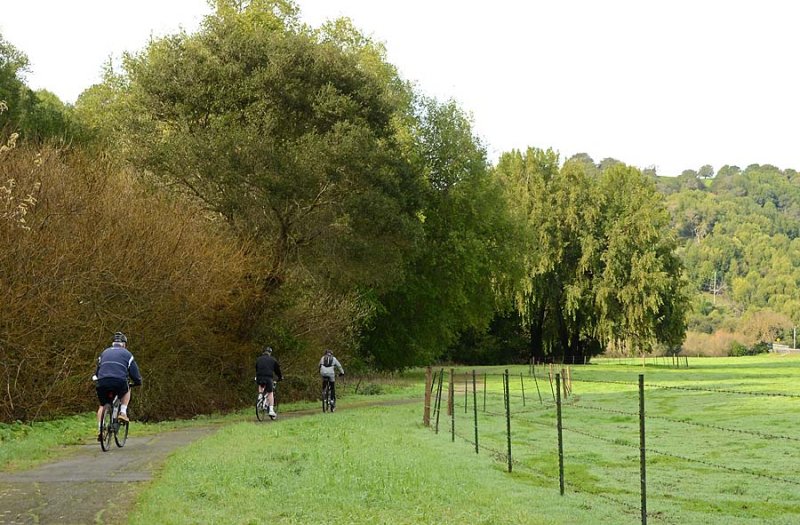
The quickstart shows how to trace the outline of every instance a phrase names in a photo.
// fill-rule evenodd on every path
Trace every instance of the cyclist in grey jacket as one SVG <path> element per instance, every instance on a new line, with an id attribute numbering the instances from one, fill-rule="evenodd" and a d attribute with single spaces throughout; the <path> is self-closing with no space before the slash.
<path id="1" fill-rule="evenodd" d="M 322 386 L 323 396 L 326 383 L 330 382 L 331 404 L 331 411 L 335 411 L 335 402 L 336 398 L 335 393 L 335 369 L 338 368 L 340 375 L 344 375 L 344 370 L 340 362 L 333 355 L 331 349 L 326 349 L 324 354 L 319 363 L 319 369 L 323 382 Z"/>
<path id="2" fill-rule="evenodd" d="M 104 350 L 98 358 L 95 374 L 93 378 L 96 382 L 96 390 L 99 402 L 99 407 L 97 412 L 98 430 L 98 439 L 102 439 L 99 432 L 103 406 L 112 400 L 115 395 L 119 396 L 121 401 L 120 411 L 118 418 L 123 421 L 128 422 L 127 410 L 131 397 L 128 379 L 130 378 L 134 386 L 142 385 L 142 377 L 132 354 L 127 348 L 127 338 L 122 332 L 115 332 L 113 339 L 112 346 Z"/>

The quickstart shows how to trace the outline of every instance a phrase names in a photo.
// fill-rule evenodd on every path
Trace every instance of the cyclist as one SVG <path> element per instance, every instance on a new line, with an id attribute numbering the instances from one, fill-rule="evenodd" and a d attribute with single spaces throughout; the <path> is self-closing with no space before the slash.
<path id="1" fill-rule="evenodd" d="M 330 408 L 332 413 L 335 409 L 335 402 L 336 398 L 335 393 L 335 368 L 338 368 L 341 377 L 345 373 L 341 364 L 333 355 L 331 349 L 326 349 L 324 354 L 319 363 L 319 370 L 322 377 L 322 391 L 324 396 L 326 383 L 330 383 L 330 395 L 331 403 Z"/>
<path id="2" fill-rule="evenodd" d="M 259 392 L 258 399 L 261 400 L 265 393 L 267 397 L 268 411 L 269 417 L 274 420 L 277 416 L 274 407 L 274 382 L 283 380 L 283 378 L 279 363 L 272 355 L 273 349 L 267 345 L 264 349 L 262 354 L 256 359 L 256 380 Z"/>
<path id="3" fill-rule="evenodd" d="M 131 393 L 129 387 L 129 377 L 135 387 L 142 384 L 142 377 L 132 354 L 127 348 L 127 337 L 122 332 L 116 332 L 113 337 L 112 345 L 104 350 L 98 357 L 96 371 L 93 378 L 96 382 L 96 390 L 100 406 L 97 411 L 98 433 L 98 440 L 102 440 L 102 435 L 99 433 L 103 407 L 108 402 L 109 394 L 119 396 L 121 400 L 120 412 L 117 418 L 125 422 L 129 421 L 127 409 L 131 399 Z"/>

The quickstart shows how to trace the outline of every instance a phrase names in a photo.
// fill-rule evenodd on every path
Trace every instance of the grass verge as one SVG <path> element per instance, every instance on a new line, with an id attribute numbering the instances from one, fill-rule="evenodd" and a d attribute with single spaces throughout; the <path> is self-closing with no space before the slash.
<path id="1" fill-rule="evenodd" d="M 267 522 L 281 524 L 336 523 L 357 524 L 532 524 L 594 524 L 619 517 L 619 510 L 601 502 L 589 502 L 580 495 L 562 499 L 556 490 L 535 486 L 527 475 L 509 475 L 487 454 L 476 455 L 421 426 L 420 403 L 408 405 L 341 410 L 334 414 L 321 414 L 260 424 L 249 422 L 231 425 L 175 454 L 154 483 L 140 496 L 130 523 L 188 524 L 192 523 L 243 524 Z"/>

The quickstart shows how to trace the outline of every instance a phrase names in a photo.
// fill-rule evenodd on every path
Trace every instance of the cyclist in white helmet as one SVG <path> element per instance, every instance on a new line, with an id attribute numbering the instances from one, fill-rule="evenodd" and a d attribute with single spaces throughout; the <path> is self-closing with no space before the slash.
<path id="1" fill-rule="evenodd" d="M 322 378 L 322 386 L 323 396 L 326 383 L 330 383 L 331 412 L 335 411 L 335 376 L 336 378 L 335 369 L 338 368 L 341 377 L 345 373 L 341 364 L 332 353 L 331 349 L 326 349 L 324 354 L 320 360 L 319 367 L 320 374 Z"/>
<path id="2" fill-rule="evenodd" d="M 99 407 L 97 412 L 98 432 L 98 440 L 103 439 L 99 431 L 103 406 L 111 400 L 116 395 L 120 397 L 121 402 L 120 411 L 118 418 L 125 422 L 129 421 L 127 409 L 131 399 L 131 392 L 129 386 L 129 377 L 135 387 L 142 384 L 142 377 L 132 354 L 127 348 L 127 337 L 122 332 L 116 332 L 113 337 L 112 345 L 104 350 L 98 358 L 95 374 L 93 378 L 96 382 L 96 390 L 99 402 Z"/>

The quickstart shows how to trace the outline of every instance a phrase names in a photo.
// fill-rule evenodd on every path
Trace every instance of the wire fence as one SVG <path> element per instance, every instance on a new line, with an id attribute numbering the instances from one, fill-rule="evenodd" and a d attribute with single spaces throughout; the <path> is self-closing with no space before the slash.
<path id="1" fill-rule="evenodd" d="M 771 512 L 781 513 L 786 523 L 800 523 L 800 475 L 785 466 L 797 457 L 800 405 L 794 402 L 800 395 L 776 391 L 749 391 L 724 385 L 690 386 L 644 381 L 644 374 L 638 374 L 637 381 L 616 378 L 604 379 L 576 374 L 567 366 L 544 367 L 530 367 L 527 374 L 476 370 L 456 374 L 453 369 L 429 370 L 425 412 L 435 433 L 449 434 L 452 441 L 468 442 L 477 454 L 485 453 L 504 463 L 508 473 L 516 470 L 532 474 L 540 485 L 558 486 L 562 496 L 568 491 L 601 499 L 618 507 L 631 522 L 687 523 L 699 501 L 724 510 L 735 505 L 737 515 L 772 523 L 766 516 Z M 785 401 L 777 416 L 768 404 L 778 397 Z M 745 418 L 740 417 L 743 410 L 750 414 Z"/>

